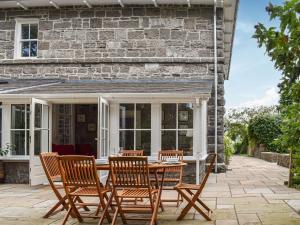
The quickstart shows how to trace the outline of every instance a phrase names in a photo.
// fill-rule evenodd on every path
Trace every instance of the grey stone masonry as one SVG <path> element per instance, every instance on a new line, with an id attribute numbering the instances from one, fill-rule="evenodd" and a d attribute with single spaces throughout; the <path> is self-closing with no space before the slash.
<path id="1" fill-rule="evenodd" d="M 81 6 L 57 9 L 51 8 L 32 8 L 28 10 L 18 9 L 0 9 L 0 79 L 45 79 L 54 78 L 71 80 L 72 79 L 100 79 L 166 79 L 171 81 L 176 79 L 199 80 L 214 80 L 214 73 L 213 10 L 212 6 L 194 5 L 190 7 L 183 5 L 161 5 L 157 9 L 152 5 L 132 5 L 123 8 L 119 6 L 106 6 L 89 8 Z M 38 30 L 38 55 L 36 59 L 14 59 L 15 18 L 35 18 L 39 19 Z M 219 85 L 218 90 L 218 110 L 219 114 L 218 121 L 219 163 L 224 161 L 223 133 L 224 97 L 224 21 L 222 8 L 217 10 L 217 37 Z M 208 105 L 208 147 L 210 153 L 214 150 L 214 98 L 210 98 Z"/>

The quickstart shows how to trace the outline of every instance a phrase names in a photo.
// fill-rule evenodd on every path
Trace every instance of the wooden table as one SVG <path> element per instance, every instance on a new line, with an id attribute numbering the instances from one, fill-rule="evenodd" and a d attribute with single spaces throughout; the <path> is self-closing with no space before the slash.
<path id="1" fill-rule="evenodd" d="M 158 194 L 159 204 L 159 205 L 163 204 L 161 202 L 161 197 L 164 183 L 165 171 L 167 168 L 178 167 L 182 167 L 186 165 L 187 165 L 187 163 L 182 162 L 174 164 L 160 163 L 149 163 L 148 166 L 149 170 L 154 171 L 155 173 L 159 170 L 163 171 L 162 172 L 161 182 L 159 186 L 158 182 L 159 182 L 156 176 L 157 183 L 157 186 L 159 190 Z M 110 165 L 108 164 L 98 164 L 96 163 L 97 170 L 108 171 L 109 171 L 109 173 L 108 177 L 110 177 Z M 154 225 L 157 218 L 156 218 L 153 216 L 158 214 L 157 213 L 159 207 L 156 207 L 156 211 L 157 210 L 152 216 L 150 225 Z"/>

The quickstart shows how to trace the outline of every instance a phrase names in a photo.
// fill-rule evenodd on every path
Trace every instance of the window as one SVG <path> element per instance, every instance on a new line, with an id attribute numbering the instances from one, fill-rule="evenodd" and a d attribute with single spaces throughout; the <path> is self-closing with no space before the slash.
<path id="1" fill-rule="evenodd" d="M 34 19 L 20 19 L 16 21 L 15 42 L 15 58 L 28 58 L 37 57 L 38 41 L 38 21 Z"/>
<path id="2" fill-rule="evenodd" d="M 2 146 L 2 108 L 0 103 L 0 149 Z"/>
<path id="3" fill-rule="evenodd" d="M 30 122 L 29 124 L 30 114 L 30 105 L 26 104 L 14 104 L 12 105 L 11 106 L 11 130 L 10 128 L 11 136 L 11 140 L 12 150 L 11 155 L 29 155 L 29 128 Z"/>
<path id="4" fill-rule="evenodd" d="M 151 154 L 151 104 L 120 104 L 119 113 L 119 145 L 121 149 L 134 150 L 144 150 L 146 156 Z"/>
<path id="5" fill-rule="evenodd" d="M 179 104 L 162 104 L 162 112 L 161 119 L 162 117 L 161 130 L 161 150 L 168 150 L 177 149 L 184 150 L 184 156 L 193 156 L 193 108 L 191 103 L 181 103 Z"/>

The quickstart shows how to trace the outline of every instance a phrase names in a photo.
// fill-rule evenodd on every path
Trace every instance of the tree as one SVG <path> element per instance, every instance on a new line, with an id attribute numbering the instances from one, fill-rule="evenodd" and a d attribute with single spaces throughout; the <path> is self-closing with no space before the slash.
<path id="1" fill-rule="evenodd" d="M 282 134 L 279 139 L 283 147 L 290 151 L 291 157 L 291 164 L 289 186 L 300 186 L 300 80 L 299 82 L 300 67 L 300 0 L 289 0 L 289 1 L 285 1 L 283 5 L 273 5 L 270 3 L 266 10 L 270 16 L 270 20 L 279 20 L 279 27 L 267 27 L 260 23 L 255 26 L 256 31 L 253 37 L 257 39 L 259 47 L 265 47 L 268 55 L 274 63 L 275 68 L 282 71 L 282 78 L 280 84 L 278 85 L 280 89 L 280 110 L 282 117 L 282 127 L 281 125 Z"/>

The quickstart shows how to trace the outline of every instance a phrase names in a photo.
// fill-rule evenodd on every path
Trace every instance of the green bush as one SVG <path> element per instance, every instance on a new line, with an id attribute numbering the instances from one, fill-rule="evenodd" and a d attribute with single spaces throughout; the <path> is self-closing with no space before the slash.
<path id="1" fill-rule="evenodd" d="M 228 166 L 230 158 L 233 155 L 234 151 L 234 143 L 228 135 L 225 135 L 224 138 L 224 143 L 225 157 L 225 161 Z"/>
<path id="2" fill-rule="evenodd" d="M 254 145 L 264 144 L 267 148 L 269 151 L 276 152 L 283 152 L 281 146 L 279 142 L 276 142 L 276 140 L 282 133 L 280 128 L 281 124 L 281 120 L 279 116 L 278 116 L 267 114 L 259 116 L 252 118 L 249 122 L 248 129 L 248 133 L 250 141 L 254 143 L 256 144 Z"/>

